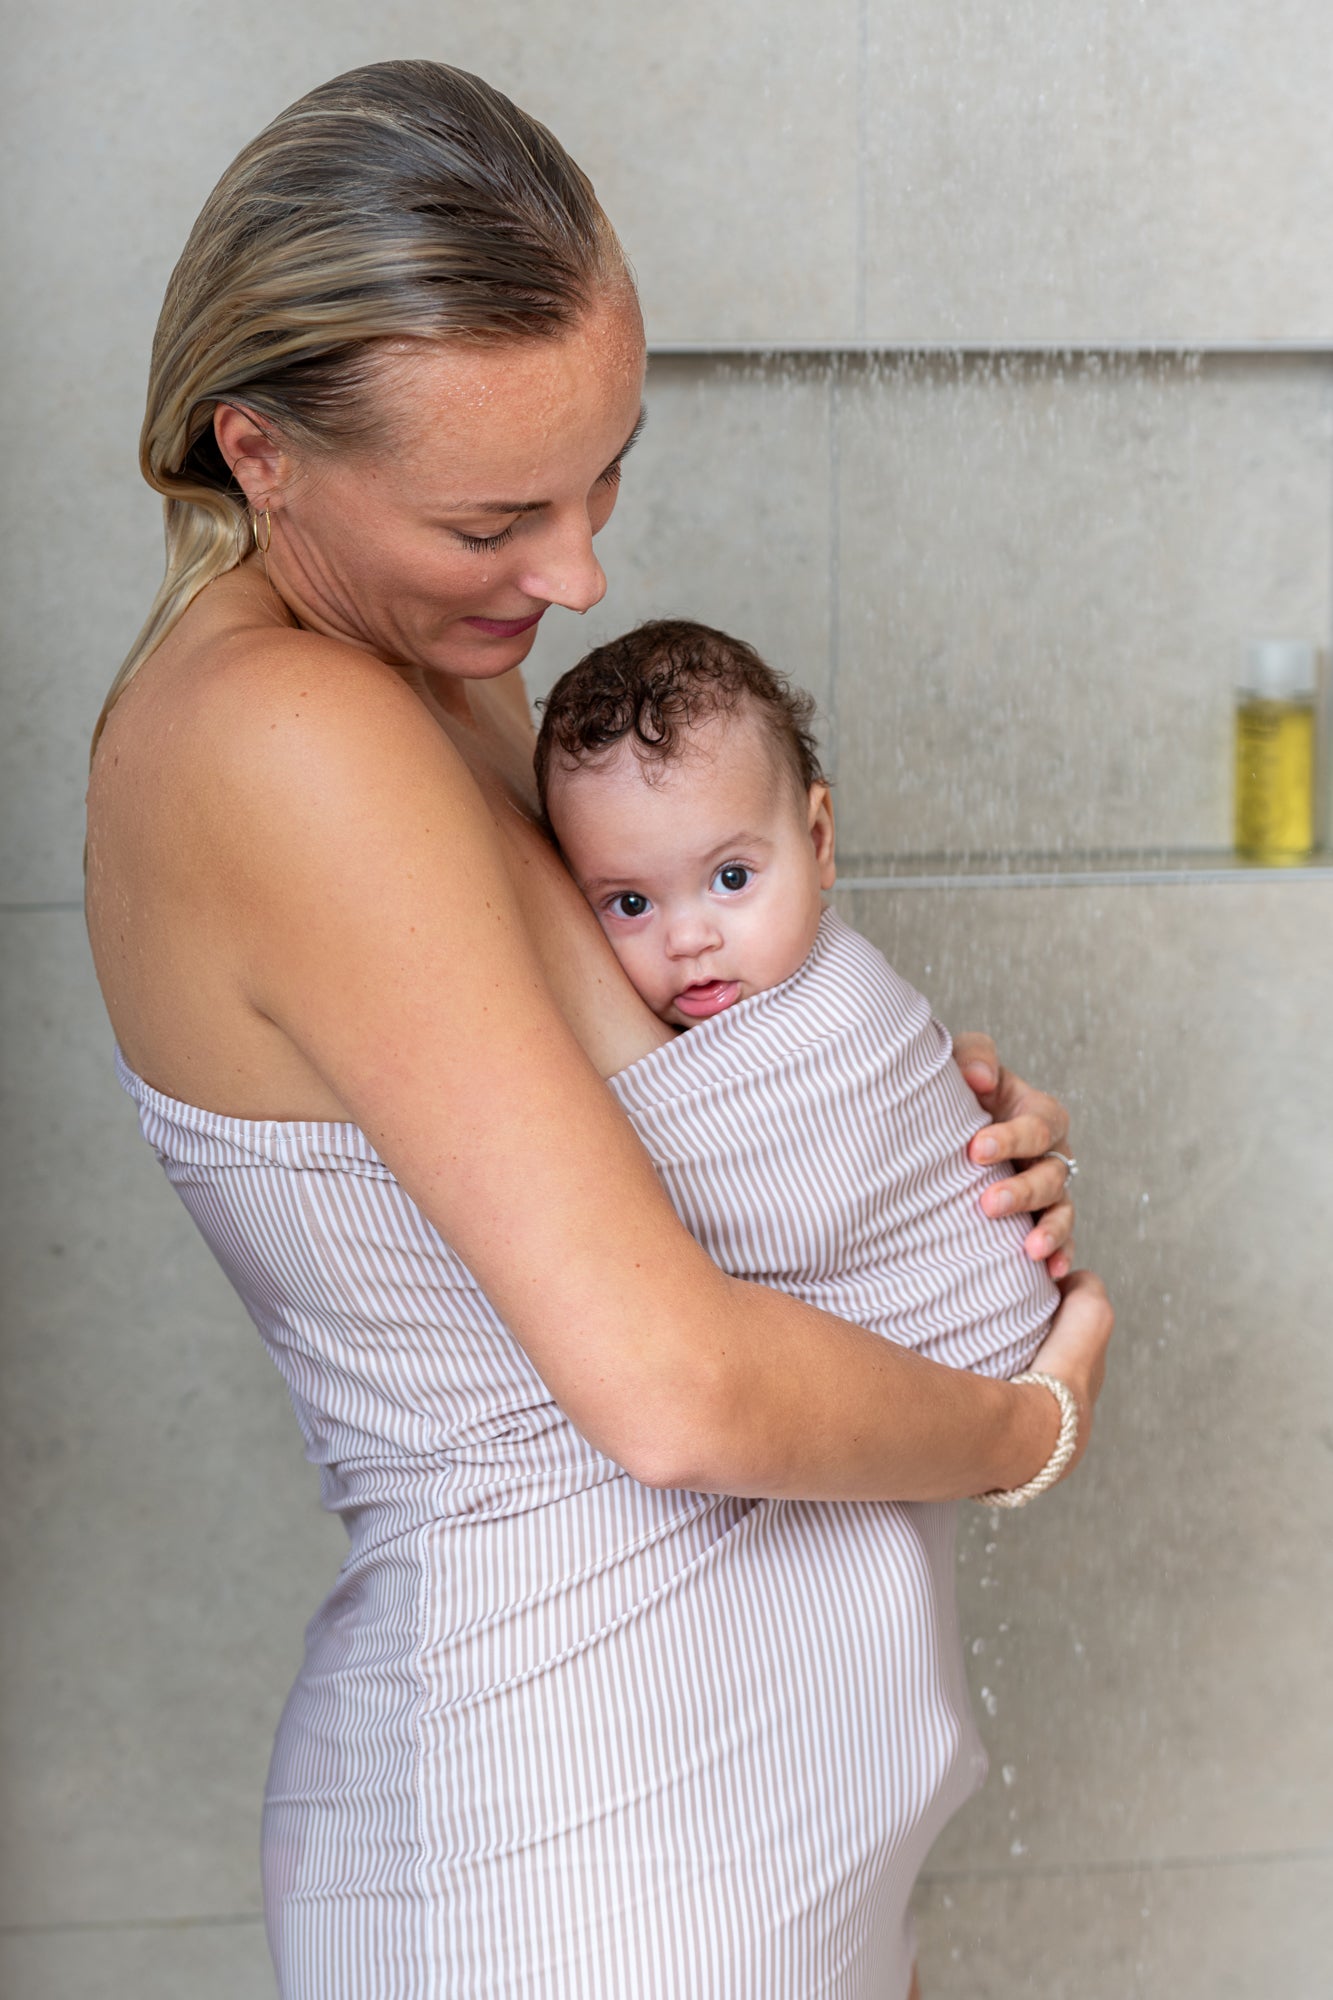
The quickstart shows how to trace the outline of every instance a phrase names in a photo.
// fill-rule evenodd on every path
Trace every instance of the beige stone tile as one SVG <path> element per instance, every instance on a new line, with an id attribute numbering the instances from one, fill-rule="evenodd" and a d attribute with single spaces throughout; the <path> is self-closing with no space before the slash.
<path id="1" fill-rule="evenodd" d="M 662 340 L 841 338 L 853 333 L 857 245 L 856 0 L 833 0 L 813 11 L 800 0 L 739 0 L 721 13 L 703 0 L 679 0 L 669 11 L 627 8 L 613 0 L 588 0 L 578 9 L 507 0 L 484 13 L 431 0 L 388 0 L 372 14 L 352 0 L 289 0 L 280 8 L 237 0 L 222 39 L 203 0 L 146 0 L 125 16 L 83 0 L 55 0 L 14 27 L 9 66 L 13 149 L 44 169 L 24 182 L 28 200 L 9 226 L 58 286 L 75 283 L 52 246 L 82 253 L 112 282 L 106 302 L 119 314 L 154 313 L 163 280 L 200 204 L 228 160 L 286 103 L 341 70 L 410 53 L 478 72 L 548 124 L 589 173 L 637 268 L 652 337 Z M 77 189 L 83 213 L 67 215 L 62 204 Z"/>
<path id="2" fill-rule="evenodd" d="M 1219 1867 L 930 1881 L 917 1892 L 919 1961 L 924 2000 L 1271 2000 L 1317 2000 L 1326 1993 L 1333 1954 L 1333 1860 L 1323 1857 L 1243 1860 Z"/>
<path id="3" fill-rule="evenodd" d="M 223 1915 L 258 1908 L 258 1814 L 272 1731 L 301 1655 L 302 1627 L 332 1579 L 346 1542 L 341 1528 L 318 1511 L 317 1487 L 282 1387 L 242 1310 L 165 1181 L 110 1070 L 111 1043 L 88 966 L 79 916 L 55 913 L 2 917 L 5 1189 L 0 1215 L 5 1276 L 4 1437 L 0 1446 L 4 1563 L 0 1599 L 3 1922 Z"/>
<path id="4" fill-rule="evenodd" d="M 577 14 L 524 7 L 472 21 L 468 61 L 548 123 L 588 171 L 636 266 L 652 341 L 840 339 L 855 331 L 858 143 L 854 112 L 857 53 L 856 0 L 828 0 L 816 9 L 796 0 L 744 0 L 720 10 L 708 0 L 685 0 L 668 10 L 626 8 L 619 0 L 594 0 Z M 456 29 L 435 42 L 452 52 L 460 39 Z"/>
<path id="5" fill-rule="evenodd" d="M 978 1719 L 992 1756 L 991 1782 L 936 1846 L 933 1869 L 1029 1869 L 1328 1847 L 1333 1833 L 1333 1729 L 1327 1697 L 1327 1661 L 1333 1654 L 1333 1559 L 1327 1525 L 1333 1505 L 1333 1345 L 1329 1340 L 1330 1261 L 1318 1224 L 1330 1191 L 1333 1073 L 1320 1054 L 1333 986 L 1333 885 L 1268 878 L 1208 888 L 865 893 L 846 899 L 854 916 L 954 1027 L 987 1026 L 1018 1071 L 1065 1095 L 1075 1111 L 1081 1258 L 1105 1274 L 1119 1309 L 1119 1330 L 1090 1460 L 1071 1484 L 1025 1513 L 999 1518 L 969 1509 L 962 1541 L 961 1598 Z"/>
<path id="6" fill-rule="evenodd" d="M 849 367 L 839 395 L 841 823 L 843 850 L 918 853 L 1224 846 L 1231 842 L 1231 705 L 1248 638 L 1293 632 L 1323 643 L 1329 624 L 1330 375 L 1326 364 L 1291 358 L 1280 362 L 1020 362 Z"/>
<path id="7" fill-rule="evenodd" d="M 150 1928 L 132 1926 L 0 1936 L 0 1984 L 8 2000 L 131 2000 L 255 2000 L 267 2000 L 276 1990 L 261 1921 L 218 1925 L 200 1924 Z"/>
<path id="8" fill-rule="evenodd" d="M 587 649 L 651 616 L 678 615 L 701 619 L 745 638 L 827 707 L 830 684 L 830 396 L 828 371 L 821 362 L 787 369 L 775 364 L 734 365 L 680 358 L 659 358 L 651 366 L 646 391 L 648 424 L 627 465 L 618 507 L 598 543 L 609 584 L 605 600 L 584 618 L 549 612 L 525 672 L 530 691 L 538 696 Z"/>
<path id="9" fill-rule="evenodd" d="M 909 344 L 1324 339 L 1333 320 L 1333 272 L 1325 248 L 1333 175 L 1326 111 L 1333 84 L 1333 45 L 1321 0 L 1214 0 L 1207 6 L 1056 8 L 1037 0 L 997 7 L 901 6 L 870 0 L 866 92 L 866 332 Z"/>

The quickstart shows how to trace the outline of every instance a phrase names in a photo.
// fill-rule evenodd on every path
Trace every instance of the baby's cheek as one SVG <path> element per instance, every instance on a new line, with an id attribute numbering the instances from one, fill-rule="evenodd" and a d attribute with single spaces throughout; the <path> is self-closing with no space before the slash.
<path id="1" fill-rule="evenodd" d="M 818 928 L 819 914 L 816 910 L 812 919 L 803 904 L 794 906 L 790 901 L 756 926 L 753 942 L 755 964 L 762 976 L 755 984 L 766 988 L 782 983 L 797 971 L 813 947 Z"/>
<path id="2" fill-rule="evenodd" d="M 653 1010 L 658 1013 L 674 996 L 674 990 L 667 991 L 664 985 L 661 956 L 648 938 L 604 925 L 613 950 L 630 983 Z"/>

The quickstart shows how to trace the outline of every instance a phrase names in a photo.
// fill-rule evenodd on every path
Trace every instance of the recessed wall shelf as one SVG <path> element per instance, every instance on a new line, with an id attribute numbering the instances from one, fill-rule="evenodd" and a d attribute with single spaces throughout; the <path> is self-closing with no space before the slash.
<path id="1" fill-rule="evenodd" d="M 845 856 L 840 860 L 837 889 L 846 892 L 861 890 L 944 890 L 1226 885 L 1263 882 L 1333 881 L 1333 853 L 1320 851 L 1303 865 L 1271 866 L 1245 861 L 1223 850 L 1188 850 L 1172 852 L 1073 853 L 1055 856 L 1014 854 L 992 857 L 902 856 Z"/>

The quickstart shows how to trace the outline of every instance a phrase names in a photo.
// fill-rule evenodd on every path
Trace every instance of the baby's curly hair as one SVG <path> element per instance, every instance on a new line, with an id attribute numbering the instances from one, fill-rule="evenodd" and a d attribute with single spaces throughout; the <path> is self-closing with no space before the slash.
<path id="1" fill-rule="evenodd" d="M 558 680 L 545 702 L 533 764 L 543 813 L 553 759 L 569 769 L 593 762 L 626 738 L 642 763 L 664 765 L 682 752 L 688 731 L 701 720 L 754 703 L 803 791 L 825 780 L 813 732 L 815 702 L 768 666 L 751 646 L 714 628 L 683 619 L 651 620 L 593 650 Z"/>

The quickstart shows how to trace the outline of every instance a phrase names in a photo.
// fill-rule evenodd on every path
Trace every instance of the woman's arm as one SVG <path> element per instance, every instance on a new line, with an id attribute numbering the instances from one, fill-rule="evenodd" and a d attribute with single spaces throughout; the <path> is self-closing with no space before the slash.
<path id="1" fill-rule="evenodd" d="M 719 1271 L 678 1222 L 636 1137 L 554 1005 L 519 917 L 492 818 L 459 757 L 413 696 L 386 668 L 310 638 L 297 656 L 289 643 L 228 682 L 234 712 L 212 718 L 216 756 L 206 801 L 216 875 L 251 1004 L 296 1044 L 485 1290 L 563 1409 L 587 1438 L 648 1484 L 818 1499 L 941 1498 L 1023 1483 L 1046 1461 L 1058 1428 L 1051 1397 L 939 1367 L 844 1322 Z M 1090 1411 L 1109 1323 L 1092 1280 L 1071 1295 L 1065 1372 Z"/>

